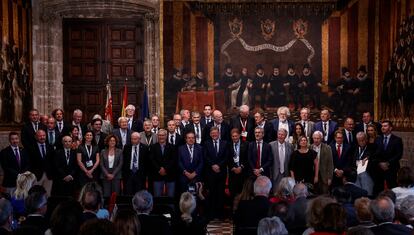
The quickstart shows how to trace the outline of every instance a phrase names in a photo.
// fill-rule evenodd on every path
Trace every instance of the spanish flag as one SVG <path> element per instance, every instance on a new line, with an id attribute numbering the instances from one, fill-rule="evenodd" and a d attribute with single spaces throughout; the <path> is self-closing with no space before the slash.
<path id="1" fill-rule="evenodd" d="M 127 86 L 125 81 L 123 94 L 122 99 L 123 97 L 122 102 L 121 116 L 124 117 L 126 116 L 126 106 L 128 105 L 127 101 L 128 103 L 128 91 Z"/>

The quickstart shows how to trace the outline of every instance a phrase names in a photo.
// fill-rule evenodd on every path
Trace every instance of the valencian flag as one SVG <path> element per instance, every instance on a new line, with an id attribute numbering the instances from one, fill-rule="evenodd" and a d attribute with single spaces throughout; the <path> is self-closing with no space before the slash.
<path id="1" fill-rule="evenodd" d="M 145 81 L 144 83 L 144 88 L 143 97 L 143 101 L 141 111 L 142 111 L 141 116 L 143 121 L 147 118 L 149 118 L 149 107 L 148 100 L 147 85 Z"/>
<path id="2" fill-rule="evenodd" d="M 124 117 L 126 116 L 126 107 L 128 104 L 127 105 L 128 99 L 128 94 L 127 83 L 126 85 L 127 78 L 125 81 L 123 93 L 122 97 L 123 99 L 122 98 L 122 103 L 121 116 Z"/>
<path id="3" fill-rule="evenodd" d="M 111 123 L 112 125 L 113 119 L 112 104 L 111 87 L 111 83 L 110 85 L 108 74 L 107 77 L 108 81 L 106 87 L 107 94 L 106 98 L 105 113 L 105 119 Z"/>

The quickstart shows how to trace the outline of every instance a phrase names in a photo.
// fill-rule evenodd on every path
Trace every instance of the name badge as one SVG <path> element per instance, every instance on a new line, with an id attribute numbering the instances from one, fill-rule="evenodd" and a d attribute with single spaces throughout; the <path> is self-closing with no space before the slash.
<path id="1" fill-rule="evenodd" d="M 242 137 L 247 137 L 248 133 L 247 131 L 243 131 L 241 134 Z"/>
<path id="2" fill-rule="evenodd" d="M 92 160 L 88 160 L 87 162 L 86 160 L 86 167 L 88 168 L 93 166 L 93 164 Z"/>

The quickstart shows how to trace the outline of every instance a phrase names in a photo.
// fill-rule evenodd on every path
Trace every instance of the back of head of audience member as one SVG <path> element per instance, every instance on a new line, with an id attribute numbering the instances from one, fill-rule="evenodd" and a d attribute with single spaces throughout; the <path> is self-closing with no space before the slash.
<path id="1" fill-rule="evenodd" d="M 290 177 L 283 177 L 280 181 L 277 187 L 275 194 L 275 196 L 282 198 L 288 198 L 292 196 L 293 196 L 293 189 L 295 185 L 295 181 L 294 178 Z"/>
<path id="2" fill-rule="evenodd" d="M 357 173 L 356 169 L 349 167 L 345 168 L 344 167 L 343 174 L 343 182 L 346 183 L 355 183 L 357 179 Z"/>
<path id="3" fill-rule="evenodd" d="M 272 186 L 272 184 L 269 178 L 265 176 L 260 176 L 258 177 L 257 177 L 254 183 L 254 192 L 255 196 L 263 196 L 268 197 Z"/>
<path id="4" fill-rule="evenodd" d="M 395 211 L 394 204 L 391 199 L 385 196 L 378 196 L 377 198 L 371 201 L 370 206 L 370 210 L 373 215 L 374 221 L 376 223 L 393 222 L 393 220 L 395 216 Z"/>
<path id="5" fill-rule="evenodd" d="M 267 217 L 260 220 L 258 225 L 257 234 L 258 235 L 284 235 L 288 234 L 288 232 L 284 224 L 278 217 L 274 216 L 275 217 Z"/>
<path id="6" fill-rule="evenodd" d="M 84 185 L 79 195 L 79 201 L 84 210 L 90 210 L 96 212 L 99 210 L 103 202 L 103 195 L 101 186 L 98 183 L 94 182 L 89 182 Z"/>
<path id="7" fill-rule="evenodd" d="M 135 235 L 140 234 L 140 226 L 141 228 L 140 222 L 138 216 L 134 210 L 130 209 L 123 209 L 118 211 L 117 212 L 113 219 L 113 223 L 114 223 L 116 231 L 118 235 Z"/>
<path id="8" fill-rule="evenodd" d="M 346 203 L 350 203 L 352 199 L 351 193 L 345 189 L 346 188 L 339 186 L 341 187 L 337 187 L 332 190 L 332 196 L 336 199 L 338 203 L 344 204 Z"/>
<path id="9" fill-rule="evenodd" d="M 307 223 L 309 227 L 313 227 L 313 228 L 318 224 L 319 224 L 322 218 L 322 213 L 325 206 L 330 203 L 334 203 L 337 201 L 333 198 L 325 195 L 322 195 L 317 197 L 312 200 L 308 204 L 306 212 Z"/>
<path id="10" fill-rule="evenodd" d="M 243 184 L 242 190 L 240 194 L 240 200 L 250 200 L 254 198 L 254 191 L 253 187 L 254 183 L 254 178 L 252 177 L 250 177 L 246 179 Z"/>
<path id="11" fill-rule="evenodd" d="M 296 184 L 293 188 L 293 193 L 295 197 L 295 198 L 304 197 L 306 198 L 308 195 L 308 189 L 306 185 L 302 183 L 300 183 Z"/>
<path id="12" fill-rule="evenodd" d="M 65 201 L 59 204 L 55 209 L 52 214 L 50 221 L 50 227 L 52 234 L 67 235 L 77 235 L 79 231 L 80 227 L 82 223 L 82 208 L 78 201 L 72 200 L 68 200 L 70 201 Z"/>
<path id="13" fill-rule="evenodd" d="M 0 227 L 6 228 L 7 230 L 11 230 L 11 225 L 13 218 L 13 208 L 11 204 L 8 200 L 4 198 L 0 198 Z"/>
<path id="14" fill-rule="evenodd" d="M 92 219 L 87 221 L 81 226 L 81 227 L 78 235 L 116 235 L 118 234 L 113 223 L 108 220 L 104 219 Z"/>
<path id="15" fill-rule="evenodd" d="M 404 167 L 400 168 L 397 174 L 397 182 L 400 187 L 402 187 L 406 188 L 411 187 L 414 183 L 414 174 L 410 168 L 408 167 Z"/>
<path id="16" fill-rule="evenodd" d="M 28 195 L 25 200 L 25 206 L 27 214 L 39 214 L 44 216 L 46 214 L 47 208 L 47 193 L 43 186 L 37 185 L 35 185 L 29 190 Z"/>
<path id="17" fill-rule="evenodd" d="M 364 222 L 371 221 L 373 220 L 373 216 L 370 210 L 370 204 L 371 200 L 365 197 L 355 199 L 354 206 L 357 218 L 359 222 Z"/>
<path id="18" fill-rule="evenodd" d="M 357 229 L 351 230 L 350 229 L 347 233 L 347 235 L 374 235 L 374 234 L 370 228 L 366 227 L 362 227 Z"/>
<path id="19" fill-rule="evenodd" d="M 142 190 L 138 192 L 137 192 L 132 199 L 132 204 L 135 211 L 139 214 L 148 214 L 152 211 L 153 207 L 153 196 L 146 190 Z"/>
<path id="20" fill-rule="evenodd" d="M 271 217 L 275 216 L 280 218 L 281 220 L 286 222 L 287 218 L 288 220 L 289 212 L 289 206 L 288 202 L 284 201 L 279 201 L 281 202 L 273 203 L 269 206 L 268 216 Z"/>
<path id="21" fill-rule="evenodd" d="M 323 208 L 322 217 L 321 221 L 314 227 L 315 231 L 320 232 L 331 232 L 337 234 L 343 234 L 346 228 L 346 217 L 347 215 L 345 210 L 340 203 L 329 203 Z"/>
<path id="22" fill-rule="evenodd" d="M 402 201 L 399 208 L 401 212 L 404 216 L 406 220 L 409 224 L 414 225 L 414 195 L 408 195 L 410 196 L 406 196 Z"/>
<path id="23" fill-rule="evenodd" d="M 389 198 L 394 204 L 395 206 L 396 201 L 396 197 L 397 199 L 395 192 L 389 189 L 387 189 L 379 193 L 378 197 L 380 196 L 384 196 Z"/>
<path id="24" fill-rule="evenodd" d="M 22 199 L 26 198 L 30 189 L 36 181 L 36 176 L 32 173 L 28 171 L 25 172 L 20 174 L 18 174 L 16 182 L 16 189 L 14 193 L 14 197 L 17 199 Z"/>
<path id="25" fill-rule="evenodd" d="M 181 215 L 181 219 L 186 223 L 191 223 L 192 221 L 192 214 L 196 208 L 196 201 L 194 197 L 191 193 L 187 192 L 184 192 L 181 196 L 180 198 L 179 205 L 180 210 L 182 214 Z"/>

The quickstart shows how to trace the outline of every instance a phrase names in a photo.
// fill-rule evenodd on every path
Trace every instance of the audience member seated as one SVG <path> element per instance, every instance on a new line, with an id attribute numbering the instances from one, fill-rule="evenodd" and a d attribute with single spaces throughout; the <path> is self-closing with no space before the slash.
<path id="1" fill-rule="evenodd" d="M 85 193 L 88 192 L 92 192 L 94 195 L 95 193 L 100 196 L 98 208 L 97 212 L 95 212 L 95 216 L 99 219 L 109 219 L 109 213 L 107 209 L 103 208 L 104 202 L 103 195 L 103 191 L 101 186 L 96 182 L 90 182 L 86 184 L 85 184 L 82 189 L 79 195 L 79 199 L 78 200 L 81 204 L 83 206 L 82 202 L 82 198 L 83 198 Z"/>
<path id="2" fill-rule="evenodd" d="M 264 218 L 259 221 L 257 232 L 257 235 L 284 235 L 288 234 L 288 232 L 285 226 L 281 220 L 278 217 L 275 216 L 273 217 Z"/>
<path id="3" fill-rule="evenodd" d="M 158 215 L 150 214 L 153 208 L 153 197 L 149 192 L 145 190 L 141 190 L 135 194 L 132 200 L 133 208 L 137 212 L 138 216 L 141 226 L 141 235 L 149 235 L 147 234 L 156 235 L 160 235 L 171 234 L 171 229 L 168 223 L 167 218 L 162 215 Z"/>
<path id="4" fill-rule="evenodd" d="M 400 212 L 404 215 L 405 221 L 404 225 L 405 224 L 409 225 L 414 226 L 414 197 L 413 195 L 409 195 L 403 199 L 400 205 Z"/>
<path id="5" fill-rule="evenodd" d="M 304 183 L 300 183 L 295 185 L 293 189 L 293 193 L 295 200 L 290 206 L 289 209 L 289 213 L 290 219 L 289 223 L 285 223 L 288 228 L 290 234 L 302 234 L 306 229 L 306 209 L 308 205 L 308 198 L 307 200 L 308 192 L 307 187 Z"/>
<path id="6" fill-rule="evenodd" d="M 77 235 L 82 224 L 82 208 L 78 201 L 73 200 L 69 200 L 61 203 L 55 209 L 52 214 L 50 221 L 50 227 L 45 233 L 45 235 Z"/>
<path id="7" fill-rule="evenodd" d="M 376 199 L 370 202 L 370 207 L 371 213 L 373 214 L 374 222 L 378 225 L 371 228 L 371 229 L 375 235 L 386 235 L 391 234 L 396 235 L 411 234 L 412 229 L 404 225 L 398 224 L 393 223 L 395 215 L 394 204 L 390 198 L 384 196 L 380 196 Z"/>
<path id="8" fill-rule="evenodd" d="M 397 174 L 397 181 L 398 187 L 393 188 L 392 190 L 396 195 L 396 201 L 395 205 L 398 209 L 399 208 L 401 203 L 404 198 L 410 195 L 414 195 L 414 175 L 412 171 L 409 167 L 401 167 Z"/>
<path id="9" fill-rule="evenodd" d="M 16 189 L 14 193 L 11 198 L 11 204 L 12 204 L 15 217 L 16 218 L 25 214 L 25 205 L 24 201 L 27 196 L 28 196 L 28 192 L 32 186 L 33 186 L 36 181 L 36 178 L 34 174 L 28 171 L 18 175 L 16 182 Z"/>
<path id="10" fill-rule="evenodd" d="M 295 181 L 294 178 L 290 177 L 285 177 L 283 178 L 282 178 L 277 186 L 276 191 L 275 193 L 274 191 L 274 197 L 270 198 L 270 202 L 272 203 L 276 203 L 281 201 L 285 201 L 291 203 L 295 202 L 294 201 L 293 189 L 295 185 Z"/>
<path id="11" fill-rule="evenodd" d="M 0 201 L 0 235 L 12 234 L 11 233 L 12 229 L 13 213 L 13 209 L 11 204 L 7 199 L 3 198 L 1 198 Z"/>
<path id="12" fill-rule="evenodd" d="M 319 223 L 316 224 L 315 228 L 315 232 L 310 235 L 333 235 L 344 234 L 346 227 L 346 212 L 342 205 L 338 203 L 328 203 L 324 208 L 322 213 L 322 217 Z"/>
<path id="13" fill-rule="evenodd" d="M 254 192 L 253 188 L 254 182 L 255 181 L 254 177 L 249 177 L 244 181 L 243 186 L 241 193 L 236 196 L 233 203 L 233 214 L 236 211 L 240 202 L 246 200 L 253 200 L 254 196 Z"/>
<path id="14" fill-rule="evenodd" d="M 193 235 L 202 235 L 206 234 L 206 221 L 200 217 L 195 213 L 196 205 L 196 200 L 192 194 L 188 192 L 184 192 L 181 196 L 179 203 L 179 207 L 182 214 L 178 220 L 175 223 L 173 231 L 174 231 L 174 234 L 181 235 L 186 235 L 184 234 Z"/>
<path id="15" fill-rule="evenodd" d="M 343 179 L 342 177 L 343 183 L 343 188 L 351 194 L 351 203 L 354 203 L 356 199 L 360 198 L 361 197 L 367 197 L 369 193 L 365 190 L 356 185 L 355 183 L 357 179 L 357 171 L 353 168 L 345 168 L 343 174 Z"/>
<path id="16" fill-rule="evenodd" d="M 257 227 L 259 221 L 263 218 L 267 216 L 269 205 L 269 200 L 268 198 L 270 190 L 272 186 L 269 178 L 265 176 L 259 176 L 254 183 L 254 191 L 255 197 L 251 200 L 245 200 L 241 201 L 236 212 L 234 216 L 234 222 L 236 229 L 244 227 Z"/>
<path id="17" fill-rule="evenodd" d="M 141 227 L 138 216 L 135 211 L 131 208 L 132 209 L 122 209 L 116 212 L 116 213 L 113 218 L 113 222 L 118 235 L 139 235 L 140 233 Z"/>
<path id="18" fill-rule="evenodd" d="M 47 209 L 47 193 L 43 186 L 35 185 L 29 190 L 27 198 L 25 200 L 25 205 L 27 216 L 25 220 L 22 223 L 21 227 L 29 228 L 34 231 L 40 231 L 42 234 L 47 230 L 48 226 L 48 222 L 45 216 Z"/>
<path id="19" fill-rule="evenodd" d="M 281 201 L 276 203 L 271 204 L 269 209 L 268 216 L 269 217 L 273 217 L 275 216 L 281 219 L 284 224 L 287 225 L 287 223 L 291 222 L 293 220 L 290 218 L 289 211 L 289 204 L 285 201 Z"/>
<path id="20" fill-rule="evenodd" d="M 308 206 L 306 212 L 307 224 L 308 228 L 304 231 L 303 235 L 308 235 L 314 232 L 315 231 L 314 229 L 317 224 L 321 223 L 322 213 L 325 206 L 330 203 L 334 203 L 337 201 L 333 198 L 325 195 L 322 195 L 315 198 L 308 203 Z"/>
<path id="21" fill-rule="evenodd" d="M 352 202 L 351 201 L 352 197 L 350 192 L 346 190 L 342 185 L 341 187 L 337 187 L 332 190 L 332 196 L 334 196 L 338 203 L 339 203 L 343 206 L 347 213 L 346 215 L 347 217 L 347 225 L 348 227 L 352 226 L 356 226 L 358 223 L 356 216 L 355 209 Z"/>
<path id="22" fill-rule="evenodd" d="M 351 232 L 355 233 L 366 228 L 370 228 L 374 226 L 372 212 L 371 214 L 370 207 L 370 199 L 369 199 L 365 197 L 361 197 L 363 198 L 356 199 L 354 205 L 355 210 L 357 219 L 359 224 L 355 226 L 348 228 L 348 232 L 351 233 Z"/>
<path id="23" fill-rule="evenodd" d="M 83 224 L 80 229 L 80 231 L 78 235 L 116 235 L 120 234 L 116 230 L 114 224 L 108 220 L 104 219 L 91 219 Z"/>
<path id="24" fill-rule="evenodd" d="M 102 201 L 102 193 L 101 191 L 96 189 L 95 185 L 93 185 L 97 183 L 91 182 L 84 185 L 86 186 L 83 187 L 79 196 L 79 201 L 83 209 L 82 221 L 85 222 L 89 220 L 97 218 L 97 213 L 101 205 Z"/>

